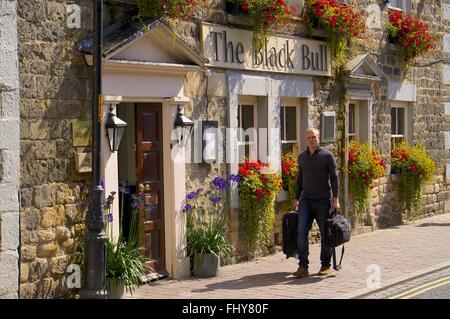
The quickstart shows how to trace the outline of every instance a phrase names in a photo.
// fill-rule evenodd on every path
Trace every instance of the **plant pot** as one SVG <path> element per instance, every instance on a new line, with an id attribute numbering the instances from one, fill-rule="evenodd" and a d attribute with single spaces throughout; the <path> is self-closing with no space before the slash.
<path id="1" fill-rule="evenodd" d="M 233 3 L 227 1 L 225 5 L 225 11 L 229 14 L 237 16 L 238 15 L 243 15 L 247 13 L 245 10 L 243 10 L 241 5 Z"/>
<path id="2" fill-rule="evenodd" d="M 126 291 L 125 286 L 122 282 L 114 281 L 113 282 L 111 278 L 107 278 L 106 281 L 107 295 L 107 299 L 125 299 L 125 293 Z"/>
<path id="3" fill-rule="evenodd" d="M 194 272 L 194 276 L 202 278 L 207 277 L 213 277 L 218 275 L 220 264 L 219 258 L 212 254 L 206 253 L 208 254 L 204 254 L 196 261 L 194 260 L 193 266 Z"/>

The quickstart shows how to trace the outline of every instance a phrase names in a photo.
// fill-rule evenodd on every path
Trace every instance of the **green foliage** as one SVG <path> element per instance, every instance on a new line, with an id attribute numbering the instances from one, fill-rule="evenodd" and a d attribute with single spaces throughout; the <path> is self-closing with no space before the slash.
<path id="1" fill-rule="evenodd" d="M 229 207 L 229 190 L 234 188 L 239 179 L 237 175 L 232 174 L 226 179 L 219 177 L 213 179 L 208 190 L 201 188 L 191 192 L 186 195 L 186 203 L 183 210 L 186 212 L 187 226 L 187 252 L 194 263 L 198 264 L 202 255 L 206 253 L 210 253 L 221 258 L 226 264 L 234 252 L 234 248 L 229 242 L 225 228 L 226 220 L 226 211 Z"/>
<path id="2" fill-rule="evenodd" d="M 198 6 L 198 0 L 136 0 L 136 4 L 138 8 L 140 16 L 150 18 L 165 18 L 186 19 L 190 17 Z"/>
<path id="3" fill-rule="evenodd" d="M 282 180 L 284 189 L 287 189 L 288 193 L 288 204 L 291 208 L 293 205 L 296 193 L 296 182 L 297 178 L 298 170 L 297 156 L 292 152 L 288 152 L 282 156 L 281 168 L 282 170 Z"/>
<path id="4" fill-rule="evenodd" d="M 375 151 L 368 143 L 361 144 L 353 140 L 349 147 L 349 154 L 347 171 L 349 175 L 349 191 L 355 201 L 355 207 L 357 212 L 360 212 L 368 208 L 370 204 L 370 198 L 372 185 L 375 180 L 383 176 L 384 176 L 386 165 L 380 154 Z"/>
<path id="5" fill-rule="evenodd" d="M 134 201 L 132 205 L 133 209 L 130 224 L 128 239 L 124 240 L 123 227 L 123 206 L 120 213 L 121 219 L 119 226 L 119 237 L 117 243 L 112 242 L 112 229 L 111 225 L 113 216 L 109 214 L 110 207 L 114 199 L 115 192 L 112 192 L 106 201 L 106 205 L 105 210 L 107 213 L 109 221 L 107 229 L 111 229 L 111 233 L 106 244 L 106 275 L 111 281 L 112 286 L 116 286 L 121 282 L 125 287 L 128 292 L 132 293 L 136 287 L 146 275 L 145 263 L 147 259 L 142 254 L 139 240 L 142 230 L 139 221 L 139 206 L 144 203 L 142 197 L 135 194 L 133 196 Z M 124 196 L 124 191 L 121 195 Z M 122 196 L 122 203 L 124 202 Z"/>
<path id="6" fill-rule="evenodd" d="M 431 181 L 436 169 L 436 164 L 428 155 L 423 145 L 409 146 L 404 140 L 401 144 L 397 145 L 395 149 L 391 151 L 392 165 L 392 170 L 400 172 L 401 181 L 403 185 L 403 194 L 406 205 L 406 210 L 412 217 L 413 213 L 420 211 L 422 200 L 422 185 L 427 182 Z"/>
<path id="7" fill-rule="evenodd" d="M 274 208 L 276 196 L 282 187 L 282 182 L 280 176 L 274 173 L 265 172 L 267 165 L 260 162 L 250 162 L 247 160 L 239 166 L 239 170 L 241 181 L 239 185 L 240 214 L 239 219 L 242 229 L 242 233 L 245 237 L 246 250 L 250 253 L 256 249 L 257 243 L 260 239 L 263 245 L 268 245 L 271 239 L 275 217 L 275 208 Z"/>

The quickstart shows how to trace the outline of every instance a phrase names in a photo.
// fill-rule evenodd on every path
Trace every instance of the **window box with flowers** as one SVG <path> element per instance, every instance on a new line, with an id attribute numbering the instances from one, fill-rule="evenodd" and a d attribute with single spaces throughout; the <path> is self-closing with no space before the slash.
<path id="1" fill-rule="evenodd" d="M 395 10 L 390 10 L 388 15 L 389 19 L 387 26 L 389 41 L 400 46 L 405 61 L 407 62 L 424 53 L 433 48 L 433 39 L 428 30 L 428 25 L 417 18 L 405 14 L 401 11 Z"/>
<path id="2" fill-rule="evenodd" d="M 136 4 L 141 18 L 168 18 L 184 20 L 192 16 L 195 11 L 198 7 L 198 0 L 136 0 Z"/>
<path id="3" fill-rule="evenodd" d="M 431 181 L 436 168 L 436 164 L 427 154 L 425 149 L 421 144 L 413 147 L 404 142 L 400 143 L 395 149 L 391 151 L 391 161 L 392 171 L 396 171 L 400 173 L 400 181 L 403 188 L 403 196 L 406 206 L 405 208 L 410 217 L 415 217 L 414 215 L 420 212 L 422 197 L 422 185 L 426 182 Z"/>
<path id="4" fill-rule="evenodd" d="M 355 218 L 361 219 L 361 213 L 365 211 L 370 205 L 371 190 L 373 187 L 373 183 L 375 180 L 384 176 L 386 168 L 386 164 L 379 153 L 366 143 L 362 144 L 356 141 L 352 141 L 349 146 L 348 155 L 348 163 L 347 170 L 349 178 L 349 192 L 355 203 L 356 214 Z"/>
<path id="5" fill-rule="evenodd" d="M 365 30 L 365 21 L 363 11 L 359 11 L 352 5 L 336 0 L 306 0 L 305 20 L 312 35 L 314 29 L 319 28 L 325 32 L 326 39 L 329 47 L 332 65 L 335 66 L 343 65 L 347 55 L 346 50 L 351 44 L 353 38 L 360 37 Z"/>
<path id="6" fill-rule="evenodd" d="M 273 34 L 283 26 L 287 24 L 289 20 L 293 15 L 295 10 L 294 6 L 288 6 L 284 0 L 228 0 L 226 2 L 241 8 L 239 9 L 249 16 L 254 30 L 254 38 L 255 42 L 260 43 L 264 42 L 267 37 Z"/>
<path id="7" fill-rule="evenodd" d="M 272 237 L 273 225 L 275 218 L 275 202 L 276 196 L 283 187 L 283 183 L 279 174 L 273 173 L 269 171 L 268 165 L 259 161 L 253 162 L 246 159 L 243 163 L 239 164 L 239 174 L 240 178 L 239 189 L 239 219 L 242 232 L 240 233 L 245 236 L 243 242 L 245 252 L 251 255 L 257 248 L 259 242 L 264 247 L 269 245 Z"/>

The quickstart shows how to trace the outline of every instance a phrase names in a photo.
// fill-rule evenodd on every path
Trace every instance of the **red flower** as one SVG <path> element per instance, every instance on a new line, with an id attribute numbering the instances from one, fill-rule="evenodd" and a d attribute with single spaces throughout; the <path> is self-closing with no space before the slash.
<path id="1" fill-rule="evenodd" d="M 247 2 L 246 2 L 242 4 L 242 9 L 246 11 L 248 11 L 249 6 Z"/>

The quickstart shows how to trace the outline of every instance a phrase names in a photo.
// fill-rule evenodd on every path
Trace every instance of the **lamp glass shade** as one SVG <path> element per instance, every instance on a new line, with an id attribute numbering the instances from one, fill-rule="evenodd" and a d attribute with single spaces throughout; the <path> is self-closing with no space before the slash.
<path id="1" fill-rule="evenodd" d="M 122 120 L 116 116 L 111 111 L 105 124 L 105 128 L 107 129 L 107 134 L 109 141 L 110 146 L 110 150 L 113 152 L 118 151 L 122 137 L 126 127 L 127 127 L 127 123 Z"/>

